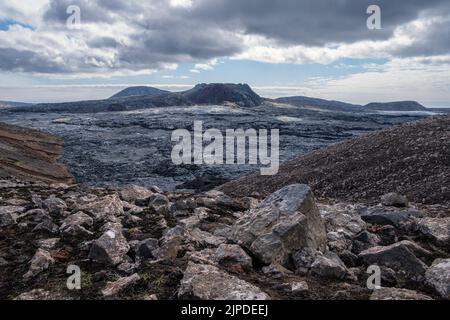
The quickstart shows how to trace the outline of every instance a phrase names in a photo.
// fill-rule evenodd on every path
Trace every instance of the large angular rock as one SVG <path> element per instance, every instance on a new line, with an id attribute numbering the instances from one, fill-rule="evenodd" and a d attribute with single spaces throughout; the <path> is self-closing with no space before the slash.
<path id="1" fill-rule="evenodd" d="M 60 230 L 62 234 L 67 236 L 80 238 L 84 237 L 88 237 L 94 234 L 87 229 L 93 226 L 93 219 L 86 214 L 82 212 L 78 212 L 64 219 L 60 227 Z"/>
<path id="2" fill-rule="evenodd" d="M 141 204 L 145 202 L 146 200 L 148 204 L 148 200 L 153 194 L 153 192 L 143 187 L 142 187 L 135 185 L 129 185 L 122 189 L 120 193 L 122 200 L 132 203 L 136 203 L 136 201 Z"/>
<path id="3" fill-rule="evenodd" d="M 184 228 L 180 226 L 175 227 L 170 229 L 166 231 L 163 237 L 159 240 L 160 247 L 152 253 L 159 259 L 170 260 L 177 258 L 178 252 L 182 249 L 182 246 L 185 241 L 187 237 L 187 232 Z"/>
<path id="4" fill-rule="evenodd" d="M 383 289 L 376 290 L 371 294 L 370 300 L 433 300 L 432 298 L 426 295 L 417 292 L 412 290 L 396 288 L 381 288 Z"/>
<path id="5" fill-rule="evenodd" d="M 53 259 L 48 251 L 42 249 L 38 249 L 33 257 L 30 262 L 30 267 L 28 271 L 24 276 L 24 280 L 28 280 L 36 276 L 43 271 L 47 269 L 53 264 L 54 264 L 55 260 Z"/>
<path id="6" fill-rule="evenodd" d="M 130 248 L 120 228 L 115 227 L 108 230 L 104 232 L 104 233 L 99 239 L 95 240 L 90 249 L 89 258 L 93 260 L 98 262 L 112 265 L 116 265 L 120 264 Z"/>
<path id="7" fill-rule="evenodd" d="M 375 265 L 384 266 L 393 269 L 399 277 L 400 276 L 403 280 L 418 282 L 422 281 L 427 267 L 425 263 L 419 259 L 416 255 L 425 255 L 427 251 L 410 241 L 402 241 L 389 246 L 379 246 L 368 249 L 360 253 L 359 256 L 367 265 Z"/>
<path id="8" fill-rule="evenodd" d="M 217 247 L 225 242 L 226 240 L 225 238 L 213 235 L 214 234 L 209 233 L 198 228 L 195 228 L 191 230 L 188 230 L 188 238 L 187 240 L 197 246 L 202 247 Z"/>
<path id="9" fill-rule="evenodd" d="M 0 227 L 5 227 L 10 226 L 16 224 L 17 219 L 19 214 L 23 212 L 25 209 L 24 207 L 16 206 L 0 206 Z"/>
<path id="10" fill-rule="evenodd" d="M 450 259 L 437 259 L 432 265 L 426 272 L 425 275 L 426 283 L 434 289 L 442 298 L 446 299 L 450 299 Z"/>
<path id="11" fill-rule="evenodd" d="M 232 238 L 237 242 L 248 249 L 265 264 L 269 264 L 273 262 L 278 262 L 287 265 L 291 254 L 304 248 L 310 248 L 314 250 L 324 250 L 326 245 L 326 235 L 325 228 L 311 190 L 307 185 L 294 184 L 281 189 L 268 197 L 256 208 L 251 210 L 233 225 Z"/>
<path id="12" fill-rule="evenodd" d="M 200 264 L 189 262 L 179 289 L 178 296 L 181 299 L 221 300 L 267 300 L 271 298 L 259 288 L 247 282 L 229 274 L 212 265 Z"/>
<path id="13" fill-rule="evenodd" d="M 67 204 L 61 199 L 54 196 L 52 196 L 43 201 L 43 208 L 47 210 L 50 214 L 55 215 L 62 215 L 67 208 Z"/>
<path id="14" fill-rule="evenodd" d="M 44 219 L 41 223 L 37 224 L 33 230 L 33 232 L 41 232 L 46 233 L 51 235 L 55 235 L 58 234 L 59 230 L 59 228 L 50 218 L 48 219 Z"/>
<path id="15" fill-rule="evenodd" d="M 158 252 L 159 247 L 158 240 L 156 239 L 151 238 L 138 242 L 136 250 L 137 256 L 143 259 L 151 259 L 155 258 Z"/>
<path id="16" fill-rule="evenodd" d="M 403 207 L 409 206 L 408 205 L 408 201 L 406 197 L 402 195 L 400 195 L 394 192 L 383 195 L 381 198 L 381 203 L 386 206 Z"/>
<path id="17" fill-rule="evenodd" d="M 325 223 L 325 227 L 327 231 L 327 242 L 329 249 L 337 252 L 350 251 L 352 248 L 353 241 L 355 237 L 366 229 L 366 224 L 355 210 L 354 206 L 339 203 L 332 205 L 321 205 L 320 207 L 321 213 Z"/>
<path id="18" fill-rule="evenodd" d="M 104 197 L 99 200 L 95 200 L 79 207 L 80 210 L 89 213 L 93 216 L 96 221 L 115 221 L 117 217 L 124 214 L 123 204 L 118 195 L 114 194 L 115 195 L 109 195 Z"/>
<path id="19" fill-rule="evenodd" d="M 432 240 L 439 245 L 450 248 L 450 217 L 445 218 L 427 218 L 419 219 L 416 223 L 416 227 L 420 233 Z"/>
<path id="20" fill-rule="evenodd" d="M 215 254 L 215 258 L 219 264 L 227 266 L 234 266 L 236 265 L 241 267 L 244 269 L 252 269 L 252 260 L 250 256 L 238 245 L 228 244 L 221 244 L 217 249 Z"/>
<path id="21" fill-rule="evenodd" d="M 311 266 L 311 272 L 319 277 L 337 279 L 343 279 L 350 276 L 351 274 L 342 261 L 335 253 L 331 252 L 327 252 L 324 254 L 319 254 Z"/>
<path id="22" fill-rule="evenodd" d="M 169 199 L 165 196 L 161 194 L 155 194 L 149 198 L 149 207 L 153 209 L 156 213 L 163 215 L 165 215 L 169 213 L 170 203 Z"/>

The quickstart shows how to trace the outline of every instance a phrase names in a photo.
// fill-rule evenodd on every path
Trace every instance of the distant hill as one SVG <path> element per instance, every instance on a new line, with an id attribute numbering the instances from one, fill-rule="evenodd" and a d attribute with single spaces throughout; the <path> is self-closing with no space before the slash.
<path id="1" fill-rule="evenodd" d="M 134 95 L 122 97 L 117 97 L 112 99 L 70 102 L 62 103 L 54 103 L 38 104 L 24 108 L 11 110 L 17 112 L 66 112 L 85 113 L 132 110 L 156 107 L 181 106 L 202 105 L 233 103 L 242 107 L 250 107 L 260 105 L 264 100 L 258 95 L 246 84 L 200 84 L 189 90 L 181 92 L 163 92 L 158 94 L 148 95 Z M 127 92 L 135 93 L 139 91 L 132 90 Z"/>
<path id="2" fill-rule="evenodd" d="M 295 96 L 291 97 L 283 97 L 274 100 L 277 102 L 289 104 L 296 106 L 303 107 L 312 107 L 334 111 L 342 111 L 346 112 L 359 111 L 363 112 L 362 106 L 338 101 L 321 99 L 308 97 L 304 96 Z"/>
<path id="3" fill-rule="evenodd" d="M 133 96 L 140 96 L 157 95 L 162 94 L 170 92 L 169 91 L 157 89 L 157 88 L 150 87 L 144 86 L 136 86 L 134 87 L 129 87 L 125 89 L 110 97 L 109 99 L 113 99 L 122 98 Z"/>
<path id="4" fill-rule="evenodd" d="M 398 102 L 378 103 L 370 103 L 364 106 L 364 109 L 374 111 L 431 111 L 425 107 L 417 102 L 415 101 L 396 101 Z"/>
<path id="5" fill-rule="evenodd" d="M 182 94 L 186 99 L 195 104 L 222 104 L 228 102 L 234 103 L 242 107 L 248 107 L 259 106 L 264 100 L 252 90 L 248 84 L 228 84 L 214 83 L 212 84 L 202 84 L 196 85 L 193 89 L 183 92 Z"/>
<path id="6" fill-rule="evenodd" d="M 263 197 L 285 186 L 296 183 L 309 184 L 317 196 L 352 201 L 369 201 L 378 202 L 381 195 L 391 192 L 403 193 L 413 202 L 432 204 L 450 204 L 450 131 L 450 115 L 442 115 L 384 130 L 348 140 L 291 160 L 281 166 L 278 174 L 273 176 L 250 175 L 225 184 L 218 189 L 230 195 L 243 197 L 250 196 L 256 189 Z"/>
<path id="7" fill-rule="evenodd" d="M 356 111 L 360 112 L 373 111 L 434 111 L 427 108 L 415 101 L 402 101 L 382 103 L 370 103 L 364 106 L 360 105 L 347 103 L 333 100 L 329 100 L 300 96 L 295 96 L 291 97 L 283 97 L 274 100 L 277 102 L 285 103 L 301 107 L 312 107 L 326 110 L 348 112 L 352 112 Z"/>
<path id="8" fill-rule="evenodd" d="M 158 107 L 204 105 L 221 105 L 229 103 L 244 107 L 253 107 L 262 105 L 264 101 L 268 101 L 282 103 L 300 107 L 317 109 L 336 112 L 358 112 L 397 111 L 428 111 L 445 112 L 444 110 L 428 109 L 414 101 L 404 101 L 384 103 L 370 103 L 365 106 L 337 101 L 301 96 L 283 97 L 276 99 L 264 99 L 254 92 L 248 84 L 216 83 L 206 84 L 197 84 L 194 88 L 180 92 L 171 92 L 149 87 L 133 87 L 127 88 L 107 99 L 103 100 L 80 101 L 61 103 L 44 103 L 32 105 L 21 103 L 14 103 L 14 105 L 22 107 L 10 111 L 21 112 L 66 112 L 85 113 L 98 112 L 121 111 Z M 11 104 L 4 107 L 9 108 Z"/>

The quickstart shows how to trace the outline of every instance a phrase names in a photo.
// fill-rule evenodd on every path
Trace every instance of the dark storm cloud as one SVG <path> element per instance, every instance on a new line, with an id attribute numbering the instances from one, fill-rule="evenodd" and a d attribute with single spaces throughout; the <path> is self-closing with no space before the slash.
<path id="1" fill-rule="evenodd" d="M 66 30 L 65 26 L 68 15 L 66 11 L 69 5 L 78 5 L 81 9 L 82 23 L 97 25 L 101 28 L 120 23 L 128 28 L 127 41 L 121 41 L 119 36 L 90 33 L 84 41 L 90 50 L 116 49 L 113 62 L 109 56 L 103 61 L 101 56 L 94 57 L 102 69 L 119 70 L 125 68 L 129 70 L 156 69 L 174 63 L 203 61 L 217 57 L 232 56 L 246 50 L 246 45 L 237 34 L 261 35 L 281 46 L 294 45 L 323 46 L 335 43 L 352 43 L 363 40 L 383 40 L 391 38 L 395 29 L 420 17 L 448 17 L 450 9 L 450 1 L 445 0 L 290 0 L 193 0 L 192 8 L 172 7 L 169 0 L 138 1 L 100 0 L 51 0 L 43 16 L 43 28 L 46 32 Z M 51 57 L 51 53 L 43 54 L 34 53 L 32 45 L 29 49 L 0 49 L 0 69 L 5 70 L 13 70 L 19 68 L 24 71 L 53 73 L 97 70 L 88 50 L 85 57 L 75 55 L 67 59 L 71 64 L 70 69 L 58 63 Z M 448 39 L 449 21 L 437 23 L 417 36 L 417 41 L 410 46 L 394 51 L 393 55 L 406 56 L 446 54 L 450 53 L 450 44 Z M 366 8 L 372 4 L 380 5 L 382 12 L 382 30 L 373 31 L 366 28 Z"/>
<path id="2" fill-rule="evenodd" d="M 239 28 L 250 34 L 258 34 L 292 44 L 319 45 L 336 42 L 348 43 L 360 40 L 385 39 L 392 35 L 393 30 L 398 26 L 417 18 L 421 12 L 428 11 L 438 14 L 447 11 L 450 5 L 448 0 L 355 0 L 338 0 L 334 1 L 324 0 L 283 0 L 279 1 L 251 0 L 197 0 L 192 15 L 200 21 L 214 21 L 232 28 Z M 366 28 L 366 9 L 373 4 L 379 5 L 382 12 L 382 30 L 371 31 Z"/>
<path id="3" fill-rule="evenodd" d="M 191 16 L 184 15 L 188 11 L 170 7 L 169 1 L 160 0 L 146 1 L 113 1 L 99 0 L 95 1 L 81 0 L 64 0 L 60 1 L 52 1 L 49 8 L 45 14 L 45 18 L 51 23 L 60 24 L 63 28 L 68 17 L 66 10 L 69 4 L 80 6 L 82 23 L 105 23 L 124 22 L 133 33 L 130 37 L 131 44 L 121 46 L 118 41 L 109 37 L 100 37 L 92 39 L 87 43 L 93 48 L 114 47 L 118 49 L 118 65 L 132 69 L 151 68 L 158 68 L 165 64 L 210 59 L 217 57 L 230 56 L 239 52 L 242 48 L 241 40 L 232 32 L 225 30 L 219 25 L 209 21 L 200 21 Z"/>
<path id="4" fill-rule="evenodd" d="M 398 50 L 395 54 L 403 57 L 425 57 L 435 55 L 444 55 L 450 53 L 450 18 L 442 21 L 437 21 L 432 24 L 428 27 L 421 33 L 413 44 L 407 47 Z"/>

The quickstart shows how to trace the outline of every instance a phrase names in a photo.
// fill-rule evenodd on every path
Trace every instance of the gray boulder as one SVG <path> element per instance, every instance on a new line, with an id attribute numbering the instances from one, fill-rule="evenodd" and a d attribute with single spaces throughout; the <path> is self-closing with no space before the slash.
<path id="1" fill-rule="evenodd" d="M 221 244 L 217 249 L 215 254 L 215 258 L 219 264 L 228 266 L 232 265 L 232 266 L 236 265 L 241 267 L 244 269 L 252 269 L 252 259 L 239 245 L 227 244 Z"/>
<path id="2" fill-rule="evenodd" d="M 331 252 L 327 252 L 324 254 L 319 254 L 311 266 L 311 273 L 323 278 L 342 279 L 352 276 L 350 272 L 342 261 L 335 253 Z"/>
<path id="3" fill-rule="evenodd" d="M 137 246 L 137 256 L 144 259 L 152 259 L 156 257 L 159 248 L 158 241 L 157 239 L 150 238 L 139 242 Z"/>
<path id="4" fill-rule="evenodd" d="M 411 241 L 402 241 L 389 246 L 379 246 L 368 249 L 360 253 L 359 257 L 363 260 L 366 265 L 375 265 L 384 266 L 390 268 L 396 272 L 397 277 L 406 281 L 421 282 L 428 266 L 415 255 L 423 256 L 427 251 Z"/>
<path id="5" fill-rule="evenodd" d="M 80 238 L 92 236 L 94 234 L 87 229 L 93 227 L 93 219 L 86 214 L 82 212 L 78 212 L 70 216 L 63 220 L 61 225 L 60 230 L 62 234 L 67 236 Z"/>
<path id="6" fill-rule="evenodd" d="M 67 204 L 61 199 L 54 196 L 52 196 L 43 201 L 43 208 L 47 210 L 50 214 L 57 215 L 62 215 L 67 208 Z"/>
<path id="7" fill-rule="evenodd" d="M 221 300 L 267 300 L 271 298 L 259 288 L 247 282 L 229 274 L 212 265 L 202 264 L 197 264 L 189 262 L 179 289 L 178 296 L 181 299 Z"/>
<path id="8" fill-rule="evenodd" d="M 43 271 L 47 269 L 53 264 L 55 263 L 55 260 L 53 259 L 48 251 L 42 249 L 38 249 L 33 257 L 30 262 L 30 267 L 28 271 L 24 276 L 24 280 L 28 280 L 36 276 Z"/>
<path id="9" fill-rule="evenodd" d="M 91 247 L 89 254 L 89 258 L 97 262 L 113 265 L 117 265 L 121 263 L 126 255 L 130 248 L 125 238 L 122 233 L 122 230 L 116 227 L 105 231 L 103 235 L 98 239 L 94 241 Z"/>
<path id="10" fill-rule="evenodd" d="M 124 212 L 122 201 L 120 200 L 119 196 L 114 194 L 106 196 L 98 200 L 93 200 L 92 202 L 88 202 L 79 206 L 78 209 L 92 215 L 96 221 L 116 221 L 118 216 L 123 216 Z"/>
<path id="11" fill-rule="evenodd" d="M 16 206 L 0 206 L 0 227 L 5 227 L 10 226 L 16 224 L 18 217 L 18 215 L 24 211 L 25 209 L 24 207 Z"/>
<path id="12" fill-rule="evenodd" d="M 310 248 L 314 250 L 324 250 L 326 245 L 326 234 L 324 225 L 310 188 L 306 185 L 295 184 L 283 188 L 269 196 L 257 207 L 251 210 L 236 222 L 232 231 L 232 238 L 237 242 L 249 250 L 265 264 L 276 262 L 287 265 L 291 254 L 305 248 Z"/>
<path id="13" fill-rule="evenodd" d="M 58 234 L 59 230 L 59 227 L 49 218 L 48 218 L 37 224 L 33 230 L 33 232 L 41 232 L 49 234 L 54 235 Z"/>
<path id="14" fill-rule="evenodd" d="M 137 203 L 142 203 L 149 200 L 148 199 L 153 195 L 153 192 L 143 187 L 142 187 L 135 185 L 130 185 L 125 187 L 121 190 L 120 195 L 121 199 L 127 202 L 134 203 L 139 202 Z"/>
<path id="15" fill-rule="evenodd" d="M 324 220 L 327 233 L 327 242 L 329 249 L 337 252 L 341 252 L 352 249 L 353 240 L 357 235 L 365 230 L 367 226 L 353 207 L 338 203 L 334 205 L 321 205 L 321 212 Z"/>
<path id="16" fill-rule="evenodd" d="M 166 215 L 169 213 L 170 203 L 169 199 L 165 196 L 161 194 L 155 194 L 149 198 L 149 207 L 153 209 L 156 213 L 164 215 Z"/>
<path id="17" fill-rule="evenodd" d="M 450 248 L 450 217 L 445 218 L 427 218 L 419 219 L 416 223 L 416 227 L 419 232 L 426 237 L 432 240 L 437 244 L 446 247 Z"/>
<path id="18" fill-rule="evenodd" d="M 450 299 L 450 259 L 437 259 L 432 265 L 426 272 L 425 275 L 426 283 L 434 289 L 442 298 L 446 299 Z"/>
<path id="19" fill-rule="evenodd" d="M 381 198 L 381 203 L 386 206 L 403 207 L 409 206 L 408 205 L 408 201 L 406 197 L 402 195 L 400 195 L 394 192 L 383 195 Z"/>

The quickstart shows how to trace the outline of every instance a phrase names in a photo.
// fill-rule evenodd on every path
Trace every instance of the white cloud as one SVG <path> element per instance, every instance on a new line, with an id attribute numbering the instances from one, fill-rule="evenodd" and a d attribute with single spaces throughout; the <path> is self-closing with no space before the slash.
<path id="1" fill-rule="evenodd" d="M 14 20 L 22 23 L 31 25 L 36 26 L 40 24 L 42 20 L 42 15 L 48 4 L 50 0 L 22 0 L 18 1 L 2 0 L 0 3 L 0 20 Z"/>
<path id="2" fill-rule="evenodd" d="M 434 59 L 422 58 L 394 59 L 376 70 L 368 70 L 364 72 L 356 73 L 344 77 L 332 79 L 325 79 L 317 86 L 312 85 L 308 93 L 315 96 L 328 99 L 340 99 L 355 103 L 382 102 L 400 100 L 415 100 L 430 106 L 442 106 L 450 101 L 450 88 L 449 84 L 450 74 L 450 55 L 432 58 Z"/>
<path id="3" fill-rule="evenodd" d="M 191 8 L 193 4 L 193 0 L 170 0 L 170 5 L 174 7 Z"/>
<path id="4" fill-rule="evenodd" d="M 232 59 L 244 59 L 276 64 L 281 63 L 306 64 L 316 63 L 323 64 L 330 64 L 342 58 L 356 58 L 360 59 L 375 58 L 391 58 L 395 57 L 396 53 L 415 44 L 415 43 L 423 39 L 421 37 L 427 29 L 436 24 L 446 21 L 450 21 L 450 17 L 423 17 L 415 20 L 405 25 L 397 27 L 392 37 L 386 40 L 373 41 L 369 40 L 359 41 L 350 44 L 344 43 L 333 43 L 326 46 L 317 47 L 300 45 L 282 46 L 276 40 L 261 36 L 253 35 L 240 35 L 242 42 L 246 44 L 246 49 L 241 53 L 235 55 Z"/>
<path id="5" fill-rule="evenodd" d="M 209 71 L 214 70 L 214 66 L 218 64 L 219 63 L 218 59 L 211 59 L 211 60 L 205 63 L 199 63 L 195 64 L 193 69 L 190 70 L 190 72 L 195 73 L 199 73 L 202 71 Z"/>

